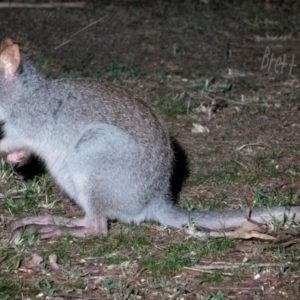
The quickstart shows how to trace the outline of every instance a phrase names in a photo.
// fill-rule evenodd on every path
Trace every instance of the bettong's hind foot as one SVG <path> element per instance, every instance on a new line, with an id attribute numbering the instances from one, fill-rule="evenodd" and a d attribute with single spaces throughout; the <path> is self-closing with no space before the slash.
<path id="1" fill-rule="evenodd" d="M 84 237 L 92 235 L 107 235 L 108 231 L 107 223 L 107 219 L 103 217 L 98 219 L 97 222 L 88 222 L 86 218 L 75 218 L 73 219 L 56 216 L 48 215 L 46 216 L 28 217 L 17 219 L 13 221 L 9 224 L 9 227 L 13 232 L 9 241 L 10 244 L 16 241 L 23 231 L 30 232 L 37 232 L 40 239 L 47 239 L 53 237 L 65 236 L 68 235 L 76 237 Z"/>

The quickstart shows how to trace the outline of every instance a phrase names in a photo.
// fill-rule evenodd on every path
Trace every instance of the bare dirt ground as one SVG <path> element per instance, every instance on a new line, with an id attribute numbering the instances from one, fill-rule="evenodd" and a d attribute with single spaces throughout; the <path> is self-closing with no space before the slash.
<path id="1" fill-rule="evenodd" d="M 205 4 L 194 1 L 127 1 L 115 4 L 94 1 L 81 9 L 0 9 L 0 37 L 9 36 L 19 43 L 22 51 L 34 62 L 39 70 L 49 77 L 78 76 L 104 78 L 126 87 L 137 94 L 155 109 L 185 152 L 188 159 L 189 175 L 182 188 L 179 199 L 184 205 L 222 209 L 234 208 L 255 202 L 266 200 L 299 205 L 300 147 L 299 121 L 300 107 L 300 73 L 299 4 L 291 2 L 269 5 L 256 1 L 228 1 Z M 300 248 L 295 235 L 292 242 L 274 244 L 256 239 L 245 241 L 212 240 L 204 241 L 189 238 L 184 231 L 165 229 L 153 224 L 134 226 L 112 223 L 109 237 L 80 240 L 69 238 L 29 243 L 8 248 L 7 243 L 10 233 L 5 226 L 10 218 L 31 213 L 49 213 L 57 210 L 71 216 L 81 215 L 81 211 L 63 197 L 55 200 L 54 206 L 30 206 L 30 196 L 25 198 L 22 210 L 14 211 L 5 202 L 4 195 L 0 200 L 0 237 L 2 241 L 0 249 L 0 299 L 275 299 L 299 299 L 299 262 Z M 249 262 L 253 266 L 201 271 L 183 268 L 216 263 L 237 263 Z M 8 185 L 3 168 L 0 183 L 0 196 L 13 187 Z M 34 252 L 44 260 L 24 266 L 25 258 L 31 258 Z M 49 262 L 49 254 L 58 255 L 58 269 L 53 268 Z M 75 35 L 78 31 L 103 17 L 104 19 Z M 45 192 L 39 190 L 38 197 L 45 199 Z M 51 192 L 58 194 L 54 187 Z"/>

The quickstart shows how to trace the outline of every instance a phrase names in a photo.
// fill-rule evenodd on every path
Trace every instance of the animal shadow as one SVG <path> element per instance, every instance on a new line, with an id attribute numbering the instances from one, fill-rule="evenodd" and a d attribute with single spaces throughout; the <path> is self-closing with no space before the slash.
<path id="1" fill-rule="evenodd" d="M 174 200 L 175 202 L 178 198 L 180 191 L 181 193 L 182 186 L 185 181 L 188 177 L 190 172 L 189 171 L 189 166 L 187 157 L 186 153 L 182 147 L 180 145 L 175 138 L 171 137 L 171 144 L 173 151 L 174 154 L 173 171 L 171 178 L 171 192 Z"/>
<path id="2" fill-rule="evenodd" d="M 46 169 L 44 164 L 41 159 L 39 159 L 36 155 L 32 154 L 24 163 L 20 164 L 15 167 L 15 172 L 21 176 L 23 177 L 24 181 L 28 181 L 33 179 L 34 177 L 39 176 L 40 176 L 46 173 Z"/>

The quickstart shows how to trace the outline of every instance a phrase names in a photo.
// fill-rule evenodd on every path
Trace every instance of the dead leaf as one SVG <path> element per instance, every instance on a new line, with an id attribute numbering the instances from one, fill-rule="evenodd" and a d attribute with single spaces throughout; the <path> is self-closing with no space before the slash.
<path id="1" fill-rule="evenodd" d="M 234 246 L 235 250 L 233 251 L 238 251 L 244 253 L 252 253 L 257 247 L 257 241 L 249 240 L 251 241 L 244 241 L 243 243 L 239 243 Z"/>
<path id="2" fill-rule="evenodd" d="M 254 231 L 260 232 L 261 233 L 265 233 L 267 230 L 266 226 L 250 219 L 246 221 L 242 223 L 243 224 L 239 227 L 241 228 L 245 231 L 249 232 Z"/>
<path id="3" fill-rule="evenodd" d="M 43 258 L 39 255 L 35 253 L 33 253 L 31 258 L 24 259 L 24 260 L 21 265 L 19 269 L 21 271 L 25 271 L 25 272 L 29 269 L 37 269 L 39 267 L 43 260 Z"/>
<path id="4" fill-rule="evenodd" d="M 254 228 L 250 230 L 255 230 L 261 232 L 266 232 L 267 230 L 266 224 L 260 223 L 251 219 L 251 208 L 247 208 L 245 212 L 245 218 L 246 218 L 248 223 L 250 223 L 254 225 L 256 225 L 256 227 L 252 227 Z M 245 229 L 249 228 L 249 229 L 251 228 L 249 224 L 245 224 Z M 242 225 L 243 227 L 243 224 Z"/>
<path id="5" fill-rule="evenodd" d="M 266 228 L 258 223 L 250 221 L 246 221 L 239 227 L 234 231 L 231 237 L 232 238 L 248 239 L 255 238 L 266 240 L 275 240 L 275 237 L 266 234 L 263 232 L 266 232 Z"/>
<path id="6" fill-rule="evenodd" d="M 208 127 L 201 125 L 202 124 L 193 123 L 193 126 L 192 133 L 210 133 L 210 129 L 209 131 Z"/>
<path id="7" fill-rule="evenodd" d="M 50 268 L 54 270 L 58 270 L 59 269 L 59 265 L 57 263 L 57 256 L 55 254 L 51 254 L 50 256 L 49 254 L 49 262 Z"/>

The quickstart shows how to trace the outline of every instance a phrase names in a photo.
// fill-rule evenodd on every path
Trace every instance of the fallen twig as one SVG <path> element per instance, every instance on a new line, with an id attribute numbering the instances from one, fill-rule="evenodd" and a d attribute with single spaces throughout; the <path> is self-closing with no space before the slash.
<path id="1" fill-rule="evenodd" d="M 105 15 L 105 16 L 101 18 L 96 21 L 91 23 L 78 31 L 70 36 L 70 39 L 65 42 L 64 42 L 58 46 L 54 48 L 55 50 L 71 42 L 72 41 L 72 37 L 73 37 L 81 32 L 86 29 L 92 26 L 106 18 L 109 15 Z"/>
<path id="2" fill-rule="evenodd" d="M 258 146 L 264 146 L 263 143 L 248 143 L 250 144 L 245 144 L 239 147 L 238 150 L 240 151 L 247 147 Z"/>
<path id="3" fill-rule="evenodd" d="M 243 267 L 263 268 L 268 267 L 279 267 L 283 265 L 282 263 L 256 263 L 258 264 L 250 263 L 222 263 L 224 264 L 220 264 L 200 265 L 196 265 L 193 267 L 184 267 L 185 270 L 198 271 L 217 270 L 235 269 L 239 269 Z"/>
<path id="4" fill-rule="evenodd" d="M 68 3 L 61 2 L 41 3 L 17 3 L 7 2 L 4 2 L 0 3 L 0 9 L 3 8 L 35 8 L 39 9 L 44 8 L 55 8 L 59 7 L 72 8 L 80 8 L 84 7 L 86 3 L 84 2 L 66 2 Z"/>

